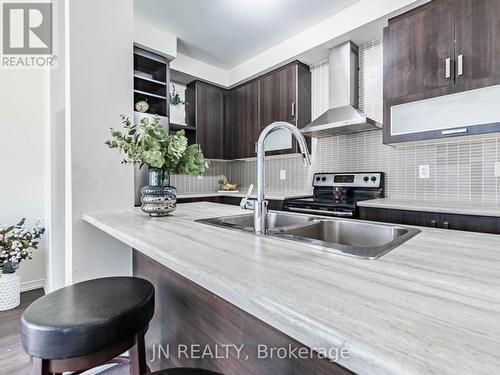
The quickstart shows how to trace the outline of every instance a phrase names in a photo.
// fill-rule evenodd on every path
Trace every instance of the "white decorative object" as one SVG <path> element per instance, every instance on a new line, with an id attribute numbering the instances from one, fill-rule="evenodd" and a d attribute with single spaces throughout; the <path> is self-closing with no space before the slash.
<path id="1" fill-rule="evenodd" d="M 5 311 L 17 307 L 20 303 L 20 277 L 13 273 L 11 274 L 0 274 L 0 311 Z"/>
<path id="2" fill-rule="evenodd" d="M 178 105 L 174 105 L 170 104 L 170 123 L 181 125 L 186 125 L 186 120 L 185 105 L 183 104 Z M 185 100 L 185 96 L 186 86 L 182 84 L 176 82 L 172 84 L 172 90 L 178 93 L 180 99 L 183 103 Z"/>
<path id="3" fill-rule="evenodd" d="M 176 106 L 170 105 L 170 122 L 171 122 L 177 125 L 186 125 L 186 123 L 185 116 L 186 118 L 185 110 L 185 106 L 183 105 Z"/>

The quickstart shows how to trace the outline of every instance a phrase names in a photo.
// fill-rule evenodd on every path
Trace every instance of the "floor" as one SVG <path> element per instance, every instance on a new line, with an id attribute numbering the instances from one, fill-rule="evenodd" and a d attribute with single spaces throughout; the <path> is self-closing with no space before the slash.
<path id="1" fill-rule="evenodd" d="M 33 291 L 25 292 L 21 294 L 21 304 L 15 309 L 0 312 L 0 373 L 4 374 L 19 375 L 29 375 L 30 363 L 29 358 L 25 353 L 22 347 L 19 334 L 20 330 L 20 319 L 23 311 L 29 304 L 43 295 L 43 289 L 38 289 Z"/>
<path id="2" fill-rule="evenodd" d="M 32 291 L 21 293 L 21 303 L 17 308 L 7 311 L 0 312 L 0 374 L 11 375 L 30 375 L 30 362 L 29 358 L 25 353 L 22 347 L 20 339 L 20 321 L 22 313 L 31 303 L 43 295 L 43 290 L 40 289 Z M 128 365 L 118 365 L 105 371 L 99 372 L 99 375 L 124 375 L 129 374 Z M 92 372 L 95 374 L 98 372 Z"/>

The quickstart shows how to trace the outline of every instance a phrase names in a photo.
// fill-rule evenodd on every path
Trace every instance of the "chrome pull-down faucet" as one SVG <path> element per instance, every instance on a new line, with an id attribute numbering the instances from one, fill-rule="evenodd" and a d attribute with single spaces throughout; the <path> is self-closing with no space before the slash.
<path id="1" fill-rule="evenodd" d="M 267 216 L 267 200 L 265 200 L 265 156 L 264 143 L 267 136 L 275 130 L 281 129 L 289 131 L 296 139 L 298 143 L 303 159 L 305 165 L 309 165 L 311 164 L 309 152 L 305 138 L 299 129 L 295 126 L 286 122 L 274 122 L 266 127 L 261 133 L 257 142 L 257 198 L 254 202 L 254 204 L 248 204 L 248 197 L 242 200 L 241 207 L 255 210 L 254 211 L 254 230 L 257 235 L 267 235 L 267 224 L 266 220 Z"/>

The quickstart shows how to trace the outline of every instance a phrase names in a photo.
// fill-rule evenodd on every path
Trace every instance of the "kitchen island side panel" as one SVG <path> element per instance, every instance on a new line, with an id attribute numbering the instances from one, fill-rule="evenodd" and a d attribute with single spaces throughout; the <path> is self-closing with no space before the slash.
<path id="1" fill-rule="evenodd" d="M 178 366 L 199 367 L 228 375 L 237 374 L 274 375 L 278 374 L 299 375 L 315 374 L 320 375 L 354 374 L 343 367 L 320 356 L 295 340 L 205 289 L 134 249 L 133 260 L 134 276 L 149 280 L 154 284 L 156 291 L 155 314 L 146 335 L 146 344 L 148 364 L 152 371 Z M 309 358 L 302 359 L 294 358 L 300 348 Z M 281 355 L 287 350 L 286 358 L 277 358 L 279 347 Z M 211 354 L 203 356 L 202 351 L 210 350 Z M 270 358 L 275 347 L 274 358 Z M 224 358 L 212 358 L 217 355 Z M 259 344 L 261 349 L 259 356 Z"/>

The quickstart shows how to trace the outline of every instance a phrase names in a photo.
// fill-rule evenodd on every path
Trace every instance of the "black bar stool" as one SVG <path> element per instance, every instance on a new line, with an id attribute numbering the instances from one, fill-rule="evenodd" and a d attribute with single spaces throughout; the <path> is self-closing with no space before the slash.
<path id="1" fill-rule="evenodd" d="M 130 277 L 112 277 L 85 281 L 58 290 L 40 298 L 29 306 L 22 315 L 21 340 L 27 354 L 32 358 L 32 375 L 60 374 L 67 371 L 80 372 L 108 363 L 130 363 L 130 373 L 134 375 L 145 374 L 147 370 L 145 353 L 144 336 L 154 312 L 154 287 L 150 282 L 143 279 Z M 130 354 L 130 359 L 118 356 L 128 350 Z"/>

